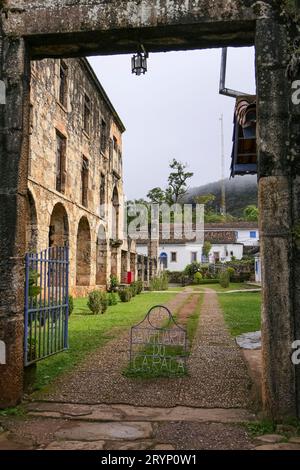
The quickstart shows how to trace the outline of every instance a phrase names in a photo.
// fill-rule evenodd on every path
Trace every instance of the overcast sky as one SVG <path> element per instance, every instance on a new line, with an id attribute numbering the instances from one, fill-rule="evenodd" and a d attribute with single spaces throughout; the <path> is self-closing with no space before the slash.
<path id="1" fill-rule="evenodd" d="M 224 114 L 225 156 L 225 176 L 229 177 L 230 158 L 232 143 L 234 99 L 222 96 L 218 92 L 221 57 L 221 49 L 151 54 L 148 60 L 148 74 L 138 77 L 131 74 L 131 55 L 101 57 L 93 57 L 89 59 L 95 71 L 126 127 L 123 139 L 123 152 L 125 193 L 128 199 L 145 197 L 149 189 L 158 186 L 165 188 L 169 171 L 168 164 L 171 159 L 175 158 L 187 163 L 194 175 L 189 184 L 192 188 L 221 178 L 221 146 L 220 115 Z M 255 94 L 254 48 L 249 48 L 229 49 L 228 55 L 226 87 Z"/>

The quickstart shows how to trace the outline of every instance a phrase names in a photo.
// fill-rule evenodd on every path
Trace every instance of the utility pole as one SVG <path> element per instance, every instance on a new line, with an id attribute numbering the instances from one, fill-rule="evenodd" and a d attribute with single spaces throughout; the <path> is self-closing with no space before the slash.
<path id="1" fill-rule="evenodd" d="M 224 132 L 223 119 L 223 115 L 222 113 L 220 119 L 221 129 L 221 214 L 225 216 L 226 214 L 226 198 L 225 179 L 225 164 L 224 143 Z"/>

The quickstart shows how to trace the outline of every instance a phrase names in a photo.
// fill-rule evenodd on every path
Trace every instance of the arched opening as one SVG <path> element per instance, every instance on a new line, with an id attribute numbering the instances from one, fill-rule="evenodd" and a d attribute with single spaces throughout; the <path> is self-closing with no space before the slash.
<path id="1" fill-rule="evenodd" d="M 37 215 L 35 202 L 32 193 L 28 190 L 27 194 L 26 203 L 26 252 L 36 252 L 37 250 L 38 227 L 37 226 Z"/>
<path id="2" fill-rule="evenodd" d="M 69 225 L 67 213 L 65 207 L 61 203 L 57 203 L 54 207 L 51 217 L 49 229 L 49 247 L 57 246 L 61 247 L 67 245 L 69 240 Z"/>
<path id="3" fill-rule="evenodd" d="M 81 217 L 78 227 L 77 240 L 76 263 L 76 286 L 90 286 L 91 262 L 91 236 L 89 223 L 86 217 Z"/>
<path id="4" fill-rule="evenodd" d="M 116 186 L 114 187 L 112 198 L 112 239 L 117 240 L 119 239 L 119 205 L 120 207 L 119 200 L 119 196 L 118 191 Z"/>
<path id="5" fill-rule="evenodd" d="M 107 243 L 106 232 L 104 226 L 100 225 L 98 233 L 97 242 L 97 246 L 96 269 L 96 285 L 107 285 Z"/>
<path id="6" fill-rule="evenodd" d="M 160 255 L 159 260 L 160 258 L 160 262 L 162 269 L 166 270 L 168 267 L 168 257 L 167 253 L 163 252 Z"/>

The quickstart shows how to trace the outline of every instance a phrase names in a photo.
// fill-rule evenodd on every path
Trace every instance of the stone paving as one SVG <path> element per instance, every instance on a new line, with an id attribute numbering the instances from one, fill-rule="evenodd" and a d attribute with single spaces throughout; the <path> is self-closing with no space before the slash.
<path id="1" fill-rule="evenodd" d="M 228 334 L 215 292 L 207 291 L 201 309 L 200 321 L 189 360 L 189 376 L 180 379 L 148 380 L 131 380 L 121 375 L 122 368 L 127 359 L 128 335 L 108 344 L 71 373 L 56 383 L 51 392 L 43 396 L 43 401 L 35 401 L 27 404 L 27 415 L 23 418 L 7 418 L 2 420 L 7 432 L 0 432 L 0 449 L 89 450 L 128 450 L 151 449 L 161 450 L 226 449 L 300 449 L 299 437 L 289 435 L 289 442 L 283 434 L 268 435 L 255 439 L 249 436 L 243 424 L 256 419 L 255 414 L 250 410 L 249 391 L 251 384 L 243 357 L 233 338 Z M 200 295 L 189 291 L 178 294 L 168 305 L 173 312 L 181 309 L 177 317 L 182 320 L 195 310 Z"/>

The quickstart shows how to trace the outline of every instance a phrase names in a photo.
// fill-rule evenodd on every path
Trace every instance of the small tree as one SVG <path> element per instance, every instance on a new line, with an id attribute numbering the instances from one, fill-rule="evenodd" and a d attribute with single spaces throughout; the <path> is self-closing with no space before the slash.
<path id="1" fill-rule="evenodd" d="M 209 257 L 209 254 L 211 250 L 212 246 L 210 242 L 209 241 L 205 241 L 203 246 L 202 251 L 203 255 L 207 258 Z"/>
<path id="2" fill-rule="evenodd" d="M 221 272 L 219 282 L 222 287 L 225 288 L 229 287 L 230 281 L 230 276 L 228 270 Z"/>
<path id="3" fill-rule="evenodd" d="M 90 293 L 89 296 L 87 305 L 93 314 L 103 314 L 106 310 L 108 306 L 108 300 L 106 292 L 98 291 L 100 290 L 95 290 Z"/>
<path id="4" fill-rule="evenodd" d="M 185 274 L 191 278 L 193 278 L 196 272 L 200 272 L 201 268 L 201 264 L 200 263 L 195 261 L 196 262 L 194 262 L 190 264 L 185 267 L 184 274 Z"/>
<path id="5" fill-rule="evenodd" d="M 200 272 L 196 272 L 194 276 L 194 284 L 200 285 L 199 284 L 201 283 L 202 279 L 202 274 Z"/>

